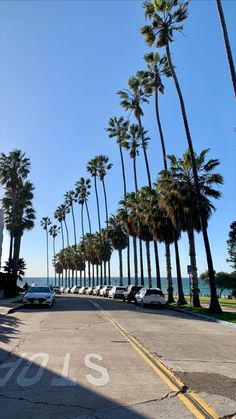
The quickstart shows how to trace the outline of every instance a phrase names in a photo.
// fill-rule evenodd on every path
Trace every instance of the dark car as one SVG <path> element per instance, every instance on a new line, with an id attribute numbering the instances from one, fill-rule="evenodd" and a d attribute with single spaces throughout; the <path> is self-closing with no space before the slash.
<path id="1" fill-rule="evenodd" d="M 129 285 L 127 290 L 124 294 L 123 299 L 123 301 L 127 301 L 127 302 L 131 303 L 131 301 L 135 301 L 135 295 L 144 287 L 142 286 Z"/>

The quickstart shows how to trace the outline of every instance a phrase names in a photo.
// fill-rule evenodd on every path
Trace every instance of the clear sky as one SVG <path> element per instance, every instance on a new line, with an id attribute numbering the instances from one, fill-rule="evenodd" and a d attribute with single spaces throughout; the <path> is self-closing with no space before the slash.
<path id="1" fill-rule="evenodd" d="M 125 114 L 119 105 L 117 91 L 126 87 L 129 76 L 144 68 L 143 55 L 150 51 L 138 31 L 145 21 L 141 0 L 93 1 L 58 1 L 0 0 L 0 129 L 1 151 L 7 153 L 15 148 L 23 150 L 30 159 L 32 165 L 30 177 L 35 186 L 34 205 L 37 217 L 34 230 L 23 235 L 21 256 L 25 258 L 28 268 L 26 276 L 46 276 L 46 247 L 45 232 L 40 225 L 41 217 L 48 216 L 53 220 L 53 214 L 58 205 L 63 203 L 65 192 L 73 188 L 76 181 L 82 176 L 86 176 L 86 166 L 89 159 L 98 154 L 107 154 L 114 165 L 106 179 L 108 192 L 109 213 L 114 213 L 122 196 L 121 170 L 118 149 L 114 140 L 108 138 L 105 129 L 111 116 Z M 217 210 L 209 222 L 209 233 L 215 269 L 230 271 L 230 267 L 225 261 L 227 256 L 226 243 L 230 223 L 236 219 L 236 169 L 235 102 L 215 0 L 191 0 L 189 8 L 189 16 L 184 25 L 184 34 L 176 34 L 175 41 L 171 46 L 174 61 L 185 99 L 195 152 L 210 147 L 209 157 L 219 158 L 221 163 L 219 170 L 224 177 L 223 196 L 216 204 Z M 167 152 L 180 156 L 187 147 L 179 105 L 173 81 L 168 79 L 164 96 L 160 99 L 160 110 L 166 142 Z M 162 168 L 161 151 L 154 113 L 153 99 L 144 109 L 144 124 L 151 138 L 148 151 L 153 182 Z M 236 3 L 232 0 L 224 0 L 223 5 L 232 47 L 235 54 L 236 28 Z M 197 261 L 199 273 L 207 269 L 202 234 L 196 236 Z M 186 266 L 189 262 L 187 237 L 184 233 L 180 245 L 180 252 L 183 275 L 186 276 Z M 98 229 L 94 190 L 89 201 L 93 229 Z M 139 187 L 147 183 L 143 159 L 141 155 L 138 162 Z M 127 155 L 125 160 L 129 191 L 134 189 L 131 162 Z M 9 242 L 6 231 L 4 237 L 2 262 L 7 261 Z M 165 277 L 164 245 L 159 245 L 161 273 Z M 112 275 L 118 275 L 118 259 L 115 251 L 112 257 Z M 81 236 L 80 209 L 76 205 L 77 231 Z M 101 186 L 100 187 L 103 222 L 105 217 Z M 71 245 L 73 241 L 71 219 L 69 215 L 70 237 Z M 58 251 L 61 243 L 60 236 L 56 243 Z M 52 244 L 50 240 L 50 252 L 52 257 Z M 175 271 L 173 259 L 173 276 Z"/>

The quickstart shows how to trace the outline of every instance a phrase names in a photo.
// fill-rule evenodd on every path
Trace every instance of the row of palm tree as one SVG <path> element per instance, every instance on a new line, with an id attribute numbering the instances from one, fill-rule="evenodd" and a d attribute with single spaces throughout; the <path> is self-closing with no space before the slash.
<path id="1" fill-rule="evenodd" d="M 35 217 L 35 212 L 32 205 L 34 186 L 27 178 L 30 171 L 30 161 L 21 150 L 14 150 L 6 154 L 1 152 L 0 159 L 0 182 L 4 190 L 4 195 L 2 199 L 2 205 L 4 212 L 4 223 L 5 227 L 9 233 L 10 237 L 9 256 L 7 264 L 9 273 L 13 279 L 11 287 L 16 288 L 20 255 L 21 243 L 24 232 L 33 229 Z"/>
<path id="2" fill-rule="evenodd" d="M 64 250 L 63 221 L 67 235 L 67 250 L 69 246 L 69 238 L 66 223 L 66 216 L 75 201 L 79 199 L 81 210 L 82 242 L 78 245 L 83 259 L 93 266 L 100 265 L 100 278 L 103 278 L 103 262 L 105 282 L 106 282 L 106 263 L 110 258 L 96 258 L 94 251 L 102 250 L 104 243 L 109 246 L 111 241 L 113 248 L 119 250 L 120 283 L 123 284 L 122 249 L 127 248 L 127 269 L 128 283 L 131 283 L 130 264 L 130 235 L 133 242 L 134 272 L 134 280 L 137 285 L 139 272 L 138 259 L 140 267 L 140 281 L 144 286 L 142 241 L 145 242 L 149 286 L 153 285 L 150 250 L 150 242 L 154 241 L 154 249 L 156 272 L 156 286 L 161 287 L 160 269 L 157 242 L 165 244 L 166 263 L 168 286 L 168 302 L 174 302 L 170 245 L 174 243 L 178 290 L 178 304 L 186 304 L 183 291 L 178 243 L 182 232 L 187 232 L 189 241 L 189 252 L 192 270 L 192 306 L 200 306 L 194 233 L 202 230 L 207 259 L 211 294 L 210 311 L 221 311 L 216 292 L 213 264 L 207 230 L 208 220 L 214 209 L 211 198 L 220 198 L 220 192 L 214 188 L 223 182 L 222 176 L 213 172 L 219 163 L 217 159 L 205 161 L 208 150 L 204 150 L 198 157 L 194 150 L 183 96 L 172 59 L 170 45 L 174 40 L 174 32 L 182 30 L 183 22 L 187 17 L 187 2 L 161 0 L 163 1 L 144 2 L 145 16 L 151 24 L 141 27 L 141 32 L 149 46 L 155 45 L 157 50 L 145 55 L 146 69 L 129 78 L 128 88 L 117 92 L 121 100 L 121 105 L 128 113 L 127 120 L 123 116 L 110 118 L 107 131 L 110 138 L 115 138 L 119 148 L 123 179 L 123 197 L 116 215 L 108 219 L 107 196 L 104 179 L 107 172 L 111 167 L 106 156 L 97 156 L 89 161 L 87 169 L 94 181 L 98 221 L 98 232 L 94 233 L 97 241 L 97 249 L 90 245 L 93 237 L 87 203 L 90 185 L 90 179 L 77 183 L 78 190 L 66 194 L 66 202 L 57 209 L 55 216 L 61 224 L 62 240 L 62 251 Z M 167 156 L 164 134 L 160 115 L 159 94 L 164 92 L 163 76 L 173 78 L 179 100 L 187 141 L 188 149 L 181 159 L 173 155 Z M 154 96 L 155 112 L 163 159 L 163 170 L 153 185 L 150 170 L 147 149 L 149 138 L 143 124 L 144 105 L 148 104 L 152 95 Z M 134 192 L 127 193 L 126 177 L 123 152 L 126 148 L 133 162 Z M 141 147 L 147 174 L 147 185 L 139 189 L 136 161 Z M 97 177 L 102 181 L 106 213 L 106 229 L 102 229 L 101 222 L 99 197 L 97 187 Z M 89 238 L 85 236 L 83 214 L 85 204 L 89 222 Z M 75 220 L 72 209 L 75 241 L 75 253 L 77 250 Z M 161 57 L 158 51 L 165 47 L 165 54 Z M 136 123 L 131 123 L 130 118 L 132 113 Z M 85 187 L 85 198 L 80 192 Z M 139 259 L 137 249 L 137 239 L 139 243 Z"/>

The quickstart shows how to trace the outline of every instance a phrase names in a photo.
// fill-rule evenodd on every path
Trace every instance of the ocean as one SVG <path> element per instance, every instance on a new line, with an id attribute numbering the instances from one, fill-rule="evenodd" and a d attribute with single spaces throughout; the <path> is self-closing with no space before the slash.
<path id="1" fill-rule="evenodd" d="M 47 285 L 47 278 L 43 277 L 24 277 L 23 281 L 19 281 L 18 285 L 21 286 L 26 282 L 30 285 L 33 283 L 40 285 Z M 199 280 L 200 295 L 205 296 L 210 295 L 210 290 L 208 285 L 203 281 Z M 189 296 L 189 278 L 185 277 L 182 278 L 184 294 Z M 167 278 L 161 278 L 162 289 L 164 293 L 167 293 Z M 111 285 L 119 285 L 119 277 L 111 277 Z M 174 294 L 177 294 L 177 279 L 173 277 L 173 282 Z M 49 285 L 55 285 L 55 280 L 53 277 L 49 277 Z M 123 279 L 124 286 L 127 286 L 128 282 L 128 278 Z M 144 281 L 146 287 L 148 283 L 148 278 L 145 278 Z M 153 279 L 153 287 L 155 287 L 155 279 Z M 77 283 L 80 284 L 79 274 Z M 134 282 L 134 278 L 132 278 L 131 281 L 132 285 Z M 58 285 L 58 279 L 57 277 L 56 285 Z M 84 286 L 84 279 L 82 279 L 82 283 Z M 228 295 L 227 291 L 225 291 L 225 295 Z M 88 285 L 88 279 L 85 284 Z M 74 281 L 75 284 L 75 278 Z M 96 277 L 95 280 L 96 282 Z"/>

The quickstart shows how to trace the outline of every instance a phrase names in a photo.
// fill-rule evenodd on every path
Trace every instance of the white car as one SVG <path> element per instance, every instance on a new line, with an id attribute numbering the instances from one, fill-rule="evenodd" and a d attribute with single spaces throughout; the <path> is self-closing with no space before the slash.
<path id="1" fill-rule="evenodd" d="M 26 305 L 45 305 L 52 306 L 53 303 L 55 299 L 55 295 L 53 291 L 51 290 L 49 286 L 31 286 L 25 294 L 24 293 L 23 300 L 23 304 Z"/>
<path id="2" fill-rule="evenodd" d="M 63 286 L 60 287 L 60 292 L 63 293 L 64 293 L 66 288 Z"/>
<path id="3" fill-rule="evenodd" d="M 66 294 L 70 293 L 70 287 L 66 287 L 64 291 L 65 295 Z"/>
<path id="4" fill-rule="evenodd" d="M 114 298 L 112 299 L 118 298 L 123 299 L 125 291 L 126 291 L 126 287 L 119 286 L 115 286 L 110 290 L 109 291 L 108 297 L 110 298 Z"/>
<path id="5" fill-rule="evenodd" d="M 93 295 L 97 295 L 95 296 L 99 295 L 99 292 L 102 287 L 99 285 L 97 285 L 97 286 L 93 288 Z"/>
<path id="6" fill-rule="evenodd" d="M 99 296 L 108 297 L 108 295 L 109 291 L 113 288 L 112 287 L 111 285 L 107 285 L 105 286 L 104 286 L 100 289 L 99 294 Z"/>
<path id="7" fill-rule="evenodd" d="M 72 287 L 70 291 L 71 294 L 78 294 L 79 292 L 79 288 L 80 290 L 81 286 L 76 285 Z"/>
<path id="8" fill-rule="evenodd" d="M 83 288 L 82 286 L 79 290 L 79 294 L 85 294 L 86 290 L 88 287 L 83 286 Z"/>
<path id="9" fill-rule="evenodd" d="M 159 306 L 162 308 L 164 307 L 166 302 L 165 297 L 162 291 L 158 288 L 142 288 L 135 296 L 135 304 L 140 304 L 143 308 L 147 305 L 152 305 Z"/>
<path id="10" fill-rule="evenodd" d="M 85 292 L 86 295 L 92 295 L 93 289 L 92 287 L 88 287 Z"/>

